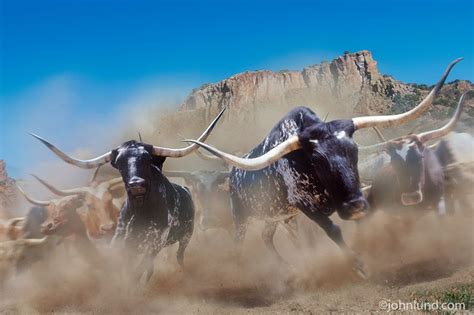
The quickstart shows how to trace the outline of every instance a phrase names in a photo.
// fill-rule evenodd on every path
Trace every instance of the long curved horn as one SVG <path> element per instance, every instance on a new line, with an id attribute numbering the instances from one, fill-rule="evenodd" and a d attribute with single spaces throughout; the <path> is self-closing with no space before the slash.
<path id="1" fill-rule="evenodd" d="M 464 107 L 464 100 L 466 95 L 474 90 L 470 90 L 462 94 L 458 102 L 457 108 L 455 113 L 448 123 L 441 128 L 421 133 L 416 136 L 423 142 L 426 142 L 433 139 L 441 137 L 449 133 L 455 126 L 460 117 L 462 111 Z M 403 139 L 404 137 L 393 139 L 384 142 L 369 146 L 365 146 L 359 147 L 359 151 L 369 154 L 375 153 L 384 150 L 391 141 L 399 139 Z M 433 148 L 437 146 L 437 143 L 428 147 Z"/>
<path id="2" fill-rule="evenodd" d="M 218 161 L 223 162 L 221 159 L 213 155 L 209 155 L 202 152 L 202 151 L 198 149 L 193 152 L 201 158 L 201 159 L 211 161 Z M 178 136 L 183 140 L 187 139 L 187 137 L 185 137 L 182 135 L 178 133 Z"/>
<path id="3" fill-rule="evenodd" d="M 375 126 L 382 127 L 391 127 L 400 125 L 407 122 L 415 119 L 423 113 L 432 103 L 434 99 L 437 95 L 441 89 L 447 77 L 454 65 L 464 58 L 458 58 L 450 63 L 445 71 L 445 72 L 434 88 L 430 92 L 422 102 L 421 102 L 415 107 L 409 111 L 401 114 L 393 115 L 369 116 L 356 117 L 352 119 L 356 130 Z"/>
<path id="4" fill-rule="evenodd" d="M 55 187 L 51 184 L 49 183 L 45 180 L 33 174 L 31 174 L 31 175 L 49 190 L 55 194 L 61 196 L 67 196 L 79 194 L 85 192 L 86 188 L 82 188 L 63 189 L 59 189 Z"/>
<path id="5" fill-rule="evenodd" d="M 198 155 L 201 159 L 211 161 L 222 161 L 221 159 L 213 155 L 209 155 L 202 152 L 198 149 L 199 150 L 194 151 L 196 155 Z"/>
<path id="6" fill-rule="evenodd" d="M 359 152 L 363 152 L 363 154 L 368 155 L 376 153 L 383 151 L 386 147 L 389 141 L 385 142 L 372 145 L 366 146 L 358 146 L 358 148 Z"/>
<path id="7" fill-rule="evenodd" d="M 379 138 L 382 142 L 386 142 L 387 141 L 382 133 L 378 127 L 374 126 L 373 128 Z"/>
<path id="8" fill-rule="evenodd" d="M 49 142 L 41 137 L 33 133 L 28 133 L 42 142 L 45 145 L 59 157 L 67 163 L 83 168 L 88 169 L 95 168 L 100 166 L 108 162 L 110 162 L 111 158 L 111 151 L 108 152 L 98 157 L 92 159 L 86 160 L 82 160 L 71 157 L 60 150 L 53 145 Z"/>
<path id="9" fill-rule="evenodd" d="M 432 149 L 432 150 L 436 148 L 440 143 L 442 141 L 437 141 L 439 142 L 436 142 L 432 144 L 428 145 L 428 148 Z"/>
<path id="10" fill-rule="evenodd" d="M 29 239 L 23 239 L 23 242 L 28 245 L 32 245 L 32 246 L 44 244 L 48 237 L 47 236 L 40 239 L 33 239 L 35 238 Z"/>
<path id="11" fill-rule="evenodd" d="M 372 185 L 368 185 L 361 188 L 362 193 L 363 192 L 370 190 L 372 187 Z"/>
<path id="12" fill-rule="evenodd" d="M 90 184 L 96 181 L 98 174 L 100 170 L 101 166 L 98 166 L 94 171 L 89 181 Z"/>
<path id="13" fill-rule="evenodd" d="M 111 179 L 107 181 L 107 183 L 109 187 L 112 186 L 122 183 L 123 183 L 123 181 L 122 177 L 118 177 Z"/>
<path id="14" fill-rule="evenodd" d="M 33 198 L 32 198 L 26 194 L 22 188 L 17 184 L 16 185 L 17 187 L 20 192 L 24 197 L 26 200 L 35 205 L 42 206 L 48 206 L 52 203 L 49 201 L 43 201 L 37 200 Z"/>
<path id="15" fill-rule="evenodd" d="M 441 137 L 447 134 L 454 128 L 458 121 L 460 117 L 465 104 L 464 100 L 466 95 L 474 90 L 469 90 L 462 94 L 458 102 L 457 108 L 455 113 L 448 123 L 442 127 L 437 129 L 425 132 L 418 134 L 419 139 L 423 142 L 426 142 L 433 139 Z"/>
<path id="16" fill-rule="evenodd" d="M 19 223 L 25 220 L 25 217 L 18 217 L 10 219 L 9 218 L 8 225 L 11 226 L 15 226 Z"/>
<path id="17" fill-rule="evenodd" d="M 176 149 L 154 146 L 153 149 L 153 154 L 158 156 L 167 157 L 179 158 L 188 155 L 200 147 L 196 144 L 192 144 L 182 149 Z M 208 127 L 198 139 L 198 141 L 205 141 L 208 137 L 223 114 L 227 107 L 224 107 L 221 111 Z"/>
<path id="18" fill-rule="evenodd" d="M 379 138 L 382 142 L 374 145 L 364 146 L 357 143 L 355 144 L 358 146 L 358 150 L 368 155 L 374 153 L 378 152 L 384 149 L 387 142 L 388 142 L 381 132 L 379 128 L 375 127 L 373 127 L 374 130 Z"/>
<path id="19" fill-rule="evenodd" d="M 235 167 L 240 168 L 246 170 L 258 170 L 266 167 L 272 164 L 285 155 L 293 151 L 300 149 L 301 147 L 298 136 L 293 136 L 281 143 L 263 155 L 255 158 L 248 158 L 250 159 L 236 157 L 236 156 L 226 153 L 208 145 L 199 141 L 189 139 L 184 141 L 191 142 L 202 147 L 223 160 L 227 163 Z"/>
<path id="20" fill-rule="evenodd" d="M 176 177 L 187 178 L 191 178 L 192 176 L 190 172 L 182 171 L 178 171 L 172 170 L 170 171 L 166 170 L 168 171 L 163 171 L 163 174 L 168 177 Z"/>
<path id="21" fill-rule="evenodd" d="M 118 189 L 118 188 L 123 189 L 124 189 L 124 185 L 122 181 L 122 183 L 111 185 L 108 187 L 109 192 L 110 191 L 112 191 Z"/>

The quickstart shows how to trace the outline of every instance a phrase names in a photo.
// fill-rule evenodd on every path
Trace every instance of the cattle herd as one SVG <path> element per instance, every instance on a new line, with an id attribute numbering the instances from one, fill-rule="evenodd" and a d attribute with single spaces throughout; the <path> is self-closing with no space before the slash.
<path id="1" fill-rule="evenodd" d="M 329 217 L 336 212 L 341 219 L 363 222 L 376 210 L 410 212 L 420 214 L 432 210 L 442 217 L 453 212 L 457 204 L 468 204 L 465 193 L 458 193 L 467 179 L 463 167 L 470 167 L 459 163 L 452 143 L 446 139 L 433 143 L 453 130 L 462 112 L 467 92 L 461 96 L 453 117 L 441 128 L 417 134 L 411 134 L 387 141 L 379 134 L 383 142 L 370 146 L 358 146 L 353 139 L 354 134 L 360 129 L 395 127 L 414 120 L 430 107 L 454 65 L 462 59 L 457 59 L 450 64 L 440 80 L 423 100 L 411 110 L 397 115 L 367 116 L 324 122 L 308 107 L 295 107 L 277 122 L 267 136 L 248 153 L 240 157 L 222 151 L 204 143 L 226 111 L 224 107 L 197 140 L 185 139 L 189 146 L 179 149 L 160 147 L 133 140 L 125 142 L 116 148 L 90 160 L 82 160 L 71 157 L 40 136 L 31 134 L 65 162 L 86 169 L 97 169 L 88 186 L 65 189 L 56 187 L 43 178 L 32 175 L 58 198 L 49 200 L 39 200 L 32 197 L 19 186 L 19 191 L 33 206 L 25 216 L 0 222 L 0 282 L 30 267 L 47 256 L 46 252 L 54 250 L 61 242 L 69 242 L 91 264 L 103 259 L 97 247 L 99 241 L 123 251 L 125 264 L 133 267 L 133 280 L 146 283 L 153 273 L 153 259 L 165 247 L 177 243 L 177 261 L 183 267 L 185 251 L 192 237 L 195 226 L 203 231 L 213 228 L 226 229 L 235 239 L 235 249 L 239 254 L 250 220 L 255 219 L 264 221 L 261 237 L 276 261 L 286 263 L 275 247 L 274 236 L 279 224 L 294 241 L 298 238 L 297 215 L 301 212 L 321 227 L 328 237 L 340 247 L 357 275 L 366 279 L 368 272 L 362 260 L 346 244 L 340 227 Z M 181 158 L 193 153 L 216 164 L 216 170 L 196 170 L 191 172 L 163 169 L 166 158 Z M 99 181 L 96 176 L 101 166 L 108 163 L 120 172 L 120 177 Z M 367 183 L 363 175 L 366 167 L 373 172 L 372 180 Z M 172 182 L 169 178 L 182 178 L 191 189 Z"/>

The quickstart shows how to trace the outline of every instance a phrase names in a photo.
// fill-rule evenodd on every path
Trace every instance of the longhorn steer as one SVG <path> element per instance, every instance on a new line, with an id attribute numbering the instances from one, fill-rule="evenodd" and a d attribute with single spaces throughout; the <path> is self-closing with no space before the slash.
<path id="1" fill-rule="evenodd" d="M 257 217 L 267 221 L 261 235 L 265 244 L 277 258 L 281 259 L 274 246 L 273 239 L 277 225 L 273 218 L 290 214 L 292 209 L 298 209 L 322 227 L 329 237 L 334 241 L 351 257 L 358 272 L 364 274 L 362 263 L 357 259 L 344 242 L 340 228 L 328 218 L 335 210 L 343 220 L 355 220 L 363 217 L 368 205 L 361 192 L 357 167 L 358 157 L 358 149 L 352 138 L 354 132 L 362 128 L 396 126 L 416 118 L 429 107 L 441 88 L 449 72 L 459 59 L 451 63 L 436 86 L 420 104 L 408 112 L 397 115 L 365 117 L 325 122 L 318 118 L 314 112 L 305 107 L 299 107 L 292 110 L 276 124 L 269 134 L 261 143 L 242 158 L 236 157 L 193 139 L 188 141 L 198 144 L 210 152 L 233 166 L 230 176 L 230 190 L 234 220 L 237 229 L 236 240 L 238 244 L 242 243 L 250 217 Z"/>
<path id="2" fill-rule="evenodd" d="M 95 246 L 89 238 L 85 223 L 79 214 L 85 208 L 83 199 L 77 195 L 66 196 L 59 199 L 53 199 L 49 201 L 40 201 L 29 196 L 18 186 L 19 190 L 28 201 L 34 204 L 44 206 L 47 214 L 46 218 L 40 227 L 41 233 L 48 236 L 54 235 L 61 239 L 67 239 L 71 241 L 67 243 L 72 244 L 80 255 L 88 262 L 97 266 L 103 265 L 100 254 Z"/>
<path id="3" fill-rule="evenodd" d="M 5 281 L 16 271 L 21 270 L 24 266 L 32 264 L 38 260 L 38 254 L 42 252 L 49 244 L 45 238 L 41 239 L 24 239 L 12 240 L 0 242 L 0 293 Z"/>
<path id="4" fill-rule="evenodd" d="M 124 197 L 114 198 L 113 192 L 118 185 L 123 185 L 121 177 L 102 182 L 92 181 L 90 186 L 81 187 L 70 189 L 62 190 L 55 187 L 43 179 L 33 175 L 36 179 L 54 193 L 60 196 L 80 195 L 83 200 L 88 210 L 79 212 L 86 226 L 89 236 L 93 238 L 100 238 L 113 235 L 117 222 L 120 209 L 123 205 Z"/>
<path id="5" fill-rule="evenodd" d="M 188 155 L 200 147 L 194 144 L 182 149 L 172 149 L 155 146 L 132 140 L 124 143 L 117 148 L 94 159 L 88 160 L 78 160 L 70 157 L 42 138 L 35 136 L 64 161 L 83 168 L 94 168 L 109 162 L 120 171 L 127 193 L 127 199 L 121 210 L 117 229 L 113 241 L 122 240 L 131 255 L 143 254 L 142 260 L 138 266 L 138 276 L 144 276 L 147 281 L 153 273 L 153 259 L 163 247 L 179 242 L 179 246 L 177 254 L 178 263 L 183 266 L 184 253 L 193 232 L 194 216 L 194 206 L 188 189 L 172 183 L 163 175 L 162 168 L 166 157 L 178 158 Z M 201 136 L 200 140 L 205 141 L 224 112 L 224 108 Z"/>
<path id="6" fill-rule="evenodd" d="M 410 211 L 417 209 L 437 209 L 439 215 L 446 215 L 445 186 L 443 164 L 439 158 L 445 153 L 443 146 L 439 147 L 438 157 L 436 152 L 429 147 L 425 143 L 448 134 L 455 126 L 463 109 L 466 92 L 460 98 L 455 114 L 448 123 L 441 128 L 416 135 L 409 135 L 374 146 L 384 150 L 390 157 L 390 163 L 381 168 L 373 181 L 368 198 L 369 203 L 373 211 L 379 208 L 398 211 L 401 209 Z"/>
<path id="7" fill-rule="evenodd" d="M 49 254 L 54 245 L 54 241 L 50 239 L 45 243 L 46 239 L 40 240 L 45 236 L 40 232 L 41 224 L 46 218 L 46 211 L 45 207 L 35 206 L 30 209 L 25 217 L 12 219 L 8 221 L 8 227 L 7 231 L 10 231 L 9 240 L 0 242 L 0 287 L 5 279 L 14 271 L 19 272 L 25 269 Z M 12 238 L 11 229 L 13 225 L 15 230 L 15 234 Z M 20 222 L 24 223 L 20 226 L 16 225 Z"/>
<path id="8" fill-rule="evenodd" d="M 471 207 L 468 197 L 472 193 L 472 188 L 474 184 L 474 178 L 472 170 L 468 168 L 474 161 L 474 139 L 471 135 L 464 133 L 452 133 L 435 146 L 434 151 L 444 170 L 446 205 L 447 212 L 450 214 L 454 213 L 457 201 L 462 209 L 468 209 Z"/>

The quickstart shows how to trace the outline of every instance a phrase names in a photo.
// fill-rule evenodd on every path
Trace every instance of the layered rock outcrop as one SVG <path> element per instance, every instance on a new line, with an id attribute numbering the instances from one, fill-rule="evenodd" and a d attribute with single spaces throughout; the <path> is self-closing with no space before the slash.
<path id="1" fill-rule="evenodd" d="M 182 110 L 190 110 L 205 109 L 212 113 L 223 106 L 228 106 L 232 115 L 240 117 L 250 115 L 261 106 L 279 106 L 284 105 L 288 108 L 304 104 L 315 108 L 334 109 L 333 116 L 345 116 L 359 113 L 364 114 L 383 113 L 390 109 L 394 97 L 398 94 L 405 95 L 414 93 L 414 87 L 403 83 L 388 76 L 384 76 L 379 73 L 376 62 L 369 51 L 362 51 L 354 53 L 346 53 L 331 62 L 324 62 L 320 64 L 307 67 L 300 71 L 286 71 L 274 72 L 265 70 L 241 73 L 219 82 L 205 85 L 192 91 L 181 107 Z"/>
<path id="2" fill-rule="evenodd" d="M 257 143 L 266 134 L 273 124 L 293 107 L 301 105 L 309 106 L 321 117 L 328 116 L 328 120 L 364 115 L 386 114 L 403 112 L 413 107 L 429 92 L 431 87 L 424 85 L 404 83 L 379 72 L 376 62 L 369 51 L 364 50 L 354 53 L 347 52 L 332 61 L 306 67 L 300 71 L 282 71 L 276 72 L 264 70 L 240 73 L 219 82 L 205 85 L 193 90 L 180 107 L 180 111 L 167 117 L 174 123 L 168 123 L 169 128 L 185 121 L 185 126 L 192 126 L 188 134 L 196 134 L 223 106 L 227 107 L 225 122 L 226 126 L 221 127 L 219 132 L 226 133 L 225 137 L 234 139 L 236 147 L 250 147 L 250 143 Z M 400 128 L 386 132 L 394 137 L 413 130 L 419 131 L 438 126 L 448 119 L 453 112 L 461 93 L 474 87 L 470 81 L 456 81 L 446 84 L 434 105 L 424 116 Z M 461 120 L 460 129 L 464 131 L 474 124 L 474 100 L 469 100 Z M 368 130 L 356 134 L 362 143 L 367 144 L 377 140 Z M 237 132 L 241 137 L 233 137 Z"/>
<path id="3" fill-rule="evenodd" d="M 15 183 L 14 179 L 10 178 L 7 173 L 6 168 L 6 164 L 4 160 L 0 160 L 0 218 L 9 217 L 8 208 L 12 206 L 16 199 L 16 192 Z"/>

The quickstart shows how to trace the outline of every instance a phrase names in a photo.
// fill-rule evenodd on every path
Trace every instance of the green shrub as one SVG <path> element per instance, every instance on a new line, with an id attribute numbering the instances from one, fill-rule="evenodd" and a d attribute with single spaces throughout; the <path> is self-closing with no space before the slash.
<path id="1" fill-rule="evenodd" d="M 412 298 L 417 300 L 421 302 L 426 302 L 433 303 L 437 301 L 440 303 L 464 303 L 466 310 L 472 309 L 474 306 L 474 284 L 462 284 L 464 285 L 453 286 L 447 289 L 443 290 L 430 290 L 413 292 L 411 295 Z"/>
<path id="2" fill-rule="evenodd" d="M 420 100 L 420 96 L 418 93 L 412 94 L 407 94 L 402 96 L 398 93 L 394 96 L 393 101 L 393 103 L 390 109 L 390 113 L 393 114 L 397 114 L 405 112 L 409 110 L 415 106 Z"/>

